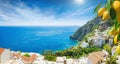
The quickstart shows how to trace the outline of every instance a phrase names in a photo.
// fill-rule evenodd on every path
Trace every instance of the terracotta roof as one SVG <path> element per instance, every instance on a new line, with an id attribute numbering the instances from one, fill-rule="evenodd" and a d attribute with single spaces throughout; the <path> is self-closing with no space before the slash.
<path id="1" fill-rule="evenodd" d="M 100 52 L 94 52 L 89 54 L 88 59 L 92 61 L 93 64 L 98 64 L 98 62 L 101 62 L 104 58 L 104 54 L 103 53 L 99 51 Z"/>
<path id="2" fill-rule="evenodd" d="M 30 58 L 25 56 L 21 56 L 22 60 L 29 62 L 30 60 Z"/>
<path id="3" fill-rule="evenodd" d="M 26 61 L 27 62 L 32 62 L 37 58 L 36 54 L 32 54 L 34 55 L 29 56 L 31 57 L 21 56 L 22 60 Z"/>
<path id="4" fill-rule="evenodd" d="M 93 56 L 93 55 L 90 54 L 88 58 L 92 63 L 93 64 L 97 64 L 99 60 L 98 58 Z"/>
<path id="5" fill-rule="evenodd" d="M 13 56 L 19 58 L 21 57 L 20 54 L 14 53 L 13 52 Z"/>
<path id="6" fill-rule="evenodd" d="M 4 50 L 4 48 L 0 48 L 0 56 Z"/>
<path id="7" fill-rule="evenodd" d="M 33 58 L 34 60 L 38 57 L 37 56 L 36 54 L 32 54 L 30 58 Z"/>

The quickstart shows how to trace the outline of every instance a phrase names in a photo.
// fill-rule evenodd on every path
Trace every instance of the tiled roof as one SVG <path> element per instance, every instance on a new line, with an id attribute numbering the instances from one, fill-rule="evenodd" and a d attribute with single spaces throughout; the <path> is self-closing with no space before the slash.
<path id="1" fill-rule="evenodd" d="M 22 60 L 26 61 L 27 62 L 33 62 L 36 58 L 37 57 L 34 53 L 33 55 L 29 56 L 31 57 L 21 56 Z"/>
<path id="2" fill-rule="evenodd" d="M 4 50 L 4 48 L 0 48 L 0 56 Z"/>
<path id="3" fill-rule="evenodd" d="M 20 54 L 13 53 L 13 56 L 19 58 L 21 57 Z"/>
<path id="4" fill-rule="evenodd" d="M 88 59 L 92 61 L 93 64 L 96 64 L 104 59 L 104 54 L 101 52 L 92 52 L 94 53 L 90 53 L 88 57 Z"/>

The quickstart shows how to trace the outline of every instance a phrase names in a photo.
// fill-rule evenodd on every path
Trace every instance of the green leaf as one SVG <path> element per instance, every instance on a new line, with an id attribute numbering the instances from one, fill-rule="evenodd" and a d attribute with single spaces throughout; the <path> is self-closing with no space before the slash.
<path id="1" fill-rule="evenodd" d="M 103 3 L 101 3 L 94 9 L 94 13 L 97 13 Z"/>
<path id="2" fill-rule="evenodd" d="M 110 11 L 111 5 L 111 0 L 107 0 L 106 6 L 104 7 L 106 7 L 108 11 Z"/>
<path id="3" fill-rule="evenodd" d="M 110 5 L 113 5 L 111 4 L 115 1 L 114 0 L 110 0 Z"/>
<path id="4" fill-rule="evenodd" d="M 118 40 L 120 40 L 120 33 L 118 36 Z"/>
<path id="5" fill-rule="evenodd" d="M 117 15 L 116 18 L 113 20 L 116 31 L 117 29 L 118 27 L 119 29 L 119 24 L 117 20 L 118 19 Z"/>
<path id="6" fill-rule="evenodd" d="M 116 12 L 112 7 L 110 10 L 110 16 L 113 21 L 116 17 Z"/>
<path id="7" fill-rule="evenodd" d="M 116 16 L 116 26 L 118 30 L 119 26 L 119 23 L 117 19 L 118 19 L 118 16 Z"/>

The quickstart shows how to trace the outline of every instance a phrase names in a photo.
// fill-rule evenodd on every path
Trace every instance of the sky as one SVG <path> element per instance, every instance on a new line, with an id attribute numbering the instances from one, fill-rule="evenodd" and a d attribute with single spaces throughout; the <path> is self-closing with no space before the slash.
<path id="1" fill-rule="evenodd" d="M 103 3 L 107 2 L 105 1 L 107 0 L 0 0 L 0 26 L 81 26 L 88 22 L 90 20 L 94 18 L 95 16 L 96 18 L 96 14 L 93 13 L 94 10 L 97 5 L 102 2 Z"/>

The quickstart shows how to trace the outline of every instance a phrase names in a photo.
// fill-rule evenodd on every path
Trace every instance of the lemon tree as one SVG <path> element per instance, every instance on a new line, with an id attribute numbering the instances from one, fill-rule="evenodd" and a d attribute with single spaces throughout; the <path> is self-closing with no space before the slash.
<path id="1" fill-rule="evenodd" d="M 112 23 L 114 24 L 109 33 L 109 34 L 114 36 L 114 44 L 118 44 L 120 41 L 120 0 L 107 0 L 107 1 L 104 7 L 101 7 L 102 4 L 100 4 L 96 7 L 94 12 L 98 11 L 97 12 L 97 15 L 103 18 L 101 19 L 104 21 L 105 21 L 109 19 L 112 19 Z"/>
<path id="2" fill-rule="evenodd" d="M 116 53 L 112 56 L 110 56 L 110 58 L 106 64 L 117 64 L 113 62 L 117 62 L 115 61 L 116 55 L 118 55 L 119 54 L 120 56 L 120 44 L 119 46 L 120 42 L 120 0 L 107 0 L 107 2 L 103 5 L 105 6 L 101 7 L 102 3 L 97 6 L 94 11 L 96 14 L 97 12 L 97 16 L 102 17 L 102 20 L 105 21 L 109 19 L 111 19 L 113 24 L 113 25 L 109 32 L 110 35 L 114 36 L 113 40 L 114 42 L 114 44 L 118 45 L 116 49 Z"/>

